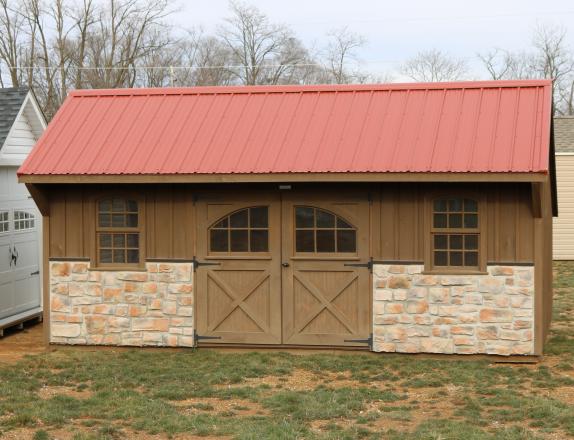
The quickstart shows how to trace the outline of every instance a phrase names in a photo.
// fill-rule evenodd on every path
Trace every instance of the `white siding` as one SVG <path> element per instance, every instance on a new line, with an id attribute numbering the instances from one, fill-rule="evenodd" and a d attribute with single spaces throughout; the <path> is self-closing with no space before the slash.
<path id="1" fill-rule="evenodd" d="M 574 260 L 574 154 L 572 155 L 556 155 L 557 190 L 558 194 L 558 209 L 559 217 L 553 219 L 553 252 L 555 260 Z"/>

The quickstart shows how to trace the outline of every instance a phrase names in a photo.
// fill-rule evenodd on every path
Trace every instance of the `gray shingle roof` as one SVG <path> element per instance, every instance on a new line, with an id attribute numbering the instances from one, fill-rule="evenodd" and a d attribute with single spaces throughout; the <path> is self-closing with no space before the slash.
<path id="1" fill-rule="evenodd" d="M 1 149 L 15 120 L 28 92 L 28 88 L 22 88 L 0 88 L 0 147 Z"/>
<path id="2" fill-rule="evenodd" d="M 574 116 L 566 116 L 562 117 L 558 117 L 554 118 L 554 130 L 555 152 L 574 152 Z"/>

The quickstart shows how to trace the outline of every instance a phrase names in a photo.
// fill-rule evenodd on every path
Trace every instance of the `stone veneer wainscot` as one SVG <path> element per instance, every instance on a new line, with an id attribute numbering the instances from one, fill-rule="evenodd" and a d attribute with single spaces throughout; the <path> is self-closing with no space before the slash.
<path id="1" fill-rule="evenodd" d="M 533 330 L 534 267 L 530 266 L 489 266 L 485 275 L 437 275 L 423 274 L 424 265 L 392 265 L 376 264 L 373 271 L 374 293 L 373 316 L 373 350 L 381 352 L 483 354 L 512 355 L 534 355 Z"/>
<path id="2" fill-rule="evenodd" d="M 146 271 L 90 271 L 88 262 L 51 261 L 50 266 L 50 342 L 61 344 L 112 345 L 123 346 L 166 346 L 173 347 L 194 345 L 193 334 L 193 271 L 191 263 L 146 263 Z"/>

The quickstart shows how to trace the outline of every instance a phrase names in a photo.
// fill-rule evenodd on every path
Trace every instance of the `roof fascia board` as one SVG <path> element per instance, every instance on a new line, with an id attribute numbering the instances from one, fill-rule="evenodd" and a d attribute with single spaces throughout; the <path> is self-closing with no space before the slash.
<path id="1" fill-rule="evenodd" d="M 19 175 L 19 181 L 23 183 L 72 183 L 76 184 L 107 183 L 124 184 L 133 183 L 233 183 L 327 182 L 483 182 L 544 182 L 547 178 L 547 173 L 490 173 L 485 173 L 284 173 L 262 174 L 168 174 L 146 175 L 41 175 Z"/>

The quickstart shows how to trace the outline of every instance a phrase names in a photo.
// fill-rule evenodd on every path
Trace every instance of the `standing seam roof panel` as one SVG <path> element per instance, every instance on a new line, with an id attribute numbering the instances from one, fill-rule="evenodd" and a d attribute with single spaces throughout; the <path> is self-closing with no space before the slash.
<path id="1" fill-rule="evenodd" d="M 548 172 L 548 163 L 551 103 L 551 82 L 547 80 L 415 84 L 227 87 L 97 90 L 76 91 L 69 96 L 19 171 L 20 175 L 177 174 L 290 173 L 403 172 Z"/>

